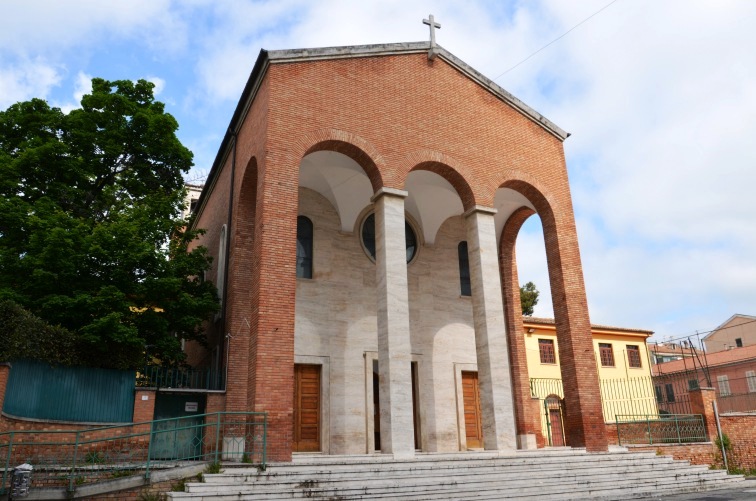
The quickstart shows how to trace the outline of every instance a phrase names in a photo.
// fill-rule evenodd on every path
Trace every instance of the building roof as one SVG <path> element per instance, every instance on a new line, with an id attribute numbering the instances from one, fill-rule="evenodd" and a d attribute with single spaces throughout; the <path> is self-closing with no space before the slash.
<path id="1" fill-rule="evenodd" d="M 591 328 L 597 330 L 609 330 L 625 332 L 639 333 L 646 334 L 649 336 L 653 334 L 653 331 L 641 329 L 611 326 L 596 324 L 591 324 Z M 525 316 L 523 319 L 524 324 L 534 324 L 555 326 L 555 320 L 551 318 L 533 317 Z"/>
<path id="2" fill-rule="evenodd" d="M 204 205 L 207 195 L 213 187 L 232 145 L 232 140 L 240 129 L 262 82 L 268 67 L 273 64 L 369 57 L 373 57 L 427 53 L 431 47 L 430 41 L 422 42 L 364 45 L 318 48 L 281 50 L 261 50 L 256 61 L 234 112 L 208 176 L 198 202 L 200 209 Z M 495 97 L 508 104 L 561 141 L 565 140 L 571 135 L 492 81 L 436 43 L 434 51 L 437 58 L 446 62 L 490 92 Z"/>
<path id="3" fill-rule="evenodd" d="M 742 318 L 748 321 L 752 321 L 756 322 L 756 316 L 753 316 L 741 314 L 734 314 L 727 320 L 721 324 L 704 337 L 703 340 L 704 341 L 713 335 L 717 334 L 720 330 L 735 319 L 738 318 Z M 741 323 L 737 325 L 742 325 Z"/>
<path id="4" fill-rule="evenodd" d="M 652 353 L 668 354 L 672 354 L 689 357 L 694 355 L 691 350 L 701 353 L 700 350 L 691 345 L 685 346 L 680 343 L 649 343 L 649 347 Z"/>
<path id="5" fill-rule="evenodd" d="M 695 364 L 698 364 L 698 360 L 709 367 L 713 367 L 732 364 L 744 361 L 751 361 L 756 359 L 756 345 L 753 345 L 744 347 L 712 353 L 708 353 L 700 352 Z M 692 369 L 691 359 L 686 360 L 679 360 L 661 363 L 654 365 L 652 371 L 654 375 L 674 373 Z"/>

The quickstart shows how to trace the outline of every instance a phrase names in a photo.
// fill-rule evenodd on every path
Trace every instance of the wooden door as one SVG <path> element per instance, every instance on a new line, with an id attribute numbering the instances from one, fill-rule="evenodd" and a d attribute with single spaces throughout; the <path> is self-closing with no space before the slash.
<path id="1" fill-rule="evenodd" d="M 296 364 L 295 369 L 294 424 L 294 435 L 293 452 L 313 452 L 320 451 L 320 389 L 321 365 L 302 365 Z"/>
<path id="2" fill-rule="evenodd" d="M 482 430 L 480 404 L 478 377 L 477 372 L 462 372 L 462 384 L 465 430 L 467 449 L 479 448 L 483 448 Z"/>

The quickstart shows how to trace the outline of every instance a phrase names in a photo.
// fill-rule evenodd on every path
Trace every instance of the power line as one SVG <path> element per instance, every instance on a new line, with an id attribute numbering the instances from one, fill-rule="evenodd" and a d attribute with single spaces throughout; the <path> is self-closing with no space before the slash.
<path id="1" fill-rule="evenodd" d="M 493 79 L 494 81 L 508 73 L 551 45 L 558 41 L 583 24 L 619 0 L 613 0 L 603 7 L 578 23 L 558 37 L 554 39 L 531 54 Z"/>
<path id="2" fill-rule="evenodd" d="M 756 319 L 725 327 L 716 328 L 706 331 L 697 331 L 691 334 L 681 335 L 679 337 L 667 339 L 662 341 L 662 343 L 667 343 L 690 338 L 691 337 L 699 335 L 705 335 L 716 331 L 720 331 L 738 327 L 756 322 Z"/>

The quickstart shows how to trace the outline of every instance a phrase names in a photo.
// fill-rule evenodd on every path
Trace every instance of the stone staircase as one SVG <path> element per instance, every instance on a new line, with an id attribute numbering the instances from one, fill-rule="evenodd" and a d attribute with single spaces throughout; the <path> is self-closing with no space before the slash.
<path id="1" fill-rule="evenodd" d="M 185 492 L 170 492 L 167 498 L 177 500 L 262 500 L 295 499 L 340 500 L 394 499 L 409 500 L 569 500 L 602 499 L 606 500 L 635 499 L 668 494 L 712 490 L 736 486 L 744 477 L 728 475 L 722 470 L 713 470 L 649 452 L 632 452 L 616 447 L 609 452 L 589 454 L 579 449 L 562 448 L 519 451 L 507 454 L 476 452 L 445 454 L 419 454 L 411 460 L 395 460 L 378 455 L 349 456 L 295 455 L 293 463 L 272 463 L 263 473 L 254 468 L 224 466 L 222 474 L 204 475 L 204 483 L 186 483 Z"/>

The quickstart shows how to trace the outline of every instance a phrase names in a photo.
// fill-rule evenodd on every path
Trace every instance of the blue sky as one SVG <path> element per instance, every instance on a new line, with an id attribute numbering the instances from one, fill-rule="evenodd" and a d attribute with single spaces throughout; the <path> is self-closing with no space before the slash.
<path id="1" fill-rule="evenodd" d="M 124 80 L 146 78 L 156 83 L 159 98 L 180 123 L 179 139 L 194 152 L 196 166 L 188 178 L 196 180 L 207 174 L 242 89 L 260 50 L 427 40 L 428 31 L 421 21 L 431 12 L 442 25 L 437 42 L 571 133 L 565 145 L 592 322 L 651 329 L 659 340 L 712 329 L 735 313 L 756 314 L 756 140 L 756 3 L 745 0 L 617 0 L 582 25 L 511 71 L 506 71 L 611 2 L 607 0 L 494 1 L 328 0 L 229 1 L 195 0 L 70 1 L 6 0 L 0 4 L 0 109 L 20 100 L 41 97 L 66 110 L 74 108 L 92 76 Z M 543 244 L 538 220 L 527 222 L 518 242 L 521 281 L 534 280 L 544 295 L 535 315 L 552 316 Z"/>

